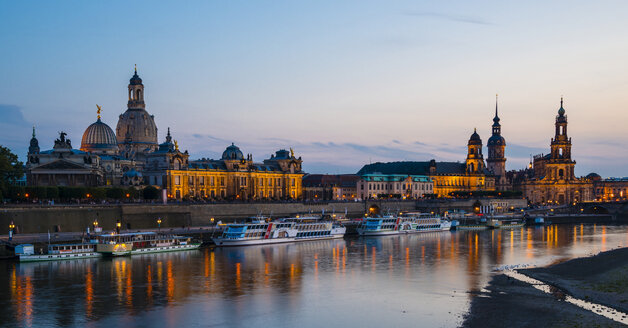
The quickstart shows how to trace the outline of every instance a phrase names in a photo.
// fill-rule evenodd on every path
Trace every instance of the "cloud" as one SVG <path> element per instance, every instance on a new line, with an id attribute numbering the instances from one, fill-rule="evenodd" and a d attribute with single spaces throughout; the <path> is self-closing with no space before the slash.
<path id="1" fill-rule="evenodd" d="M 492 23 L 477 17 L 457 15 L 440 13 L 432 12 L 406 12 L 405 15 L 409 16 L 424 17 L 433 18 L 451 21 L 471 24 L 482 25 L 496 25 Z"/>

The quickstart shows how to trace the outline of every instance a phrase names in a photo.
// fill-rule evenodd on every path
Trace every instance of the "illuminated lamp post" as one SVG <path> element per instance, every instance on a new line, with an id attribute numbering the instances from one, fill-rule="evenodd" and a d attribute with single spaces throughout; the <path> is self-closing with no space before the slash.
<path id="1" fill-rule="evenodd" d="M 162 222 L 161 218 L 158 218 L 157 221 L 158 227 L 158 231 L 160 231 L 160 226 Z"/>
<path id="2" fill-rule="evenodd" d="M 9 225 L 9 241 L 12 241 L 13 234 L 15 226 L 13 221 L 11 221 L 11 223 Z"/>
<path id="3" fill-rule="evenodd" d="M 120 220 L 117 220 L 116 225 L 116 233 L 119 234 L 120 232 L 121 227 L 121 223 Z"/>

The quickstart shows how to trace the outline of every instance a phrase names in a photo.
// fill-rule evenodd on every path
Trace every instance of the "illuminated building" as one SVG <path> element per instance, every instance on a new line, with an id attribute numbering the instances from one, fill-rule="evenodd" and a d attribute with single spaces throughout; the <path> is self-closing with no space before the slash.
<path id="1" fill-rule="evenodd" d="M 505 164 L 506 160 L 505 155 L 505 148 L 506 144 L 505 140 L 501 135 L 501 129 L 500 120 L 498 113 L 497 103 L 496 101 L 495 115 L 492 127 L 492 135 L 488 140 L 487 145 L 488 151 L 487 168 L 495 177 L 495 186 L 497 190 L 508 190 L 511 186 L 507 183 Z"/>
<path id="2" fill-rule="evenodd" d="M 392 198 L 413 199 L 421 198 L 426 194 L 432 194 L 434 187 L 432 180 L 428 176 L 422 175 L 387 174 L 375 173 L 367 173 L 361 175 L 357 183 L 357 194 L 360 199 Z"/>
<path id="3" fill-rule="evenodd" d="M 520 186 L 519 186 L 528 200 L 533 203 L 543 203 L 566 204 L 574 202 L 589 201 L 593 199 L 593 184 L 591 180 L 586 178 L 576 178 L 574 172 L 576 162 L 571 157 L 571 138 L 568 137 L 567 130 L 567 118 L 561 97 L 561 103 L 555 123 L 555 137 L 551 139 L 551 150 L 550 154 L 544 155 L 543 154 L 534 156 L 533 164 L 529 177 L 522 181 Z"/>
<path id="4" fill-rule="evenodd" d="M 384 175 L 427 176 L 433 184 L 433 193 L 441 197 L 449 197 L 451 192 L 466 191 L 491 191 L 495 190 L 495 178 L 492 173 L 488 171 L 484 163 L 482 151 L 482 140 L 475 130 L 468 142 L 468 151 L 465 163 L 455 162 L 437 162 L 434 160 L 427 162 L 419 162 L 411 161 L 403 162 L 375 163 L 364 166 L 357 174 L 361 176 L 366 176 L 367 174 Z M 383 192 L 377 192 L 384 194 L 387 192 L 384 188 Z M 360 187 L 358 187 L 358 195 L 361 191 Z"/>
<path id="5" fill-rule="evenodd" d="M 590 173 L 592 174 L 587 175 L 587 178 L 593 181 L 594 194 L 595 200 L 600 201 L 623 201 L 628 199 L 628 177 L 618 178 L 610 178 L 602 179 L 601 176 L 595 173 Z"/>
<path id="6" fill-rule="evenodd" d="M 169 198 L 178 199 L 189 198 L 219 200 L 243 200 L 300 199 L 302 195 L 302 178 L 304 174 L 301 167 L 302 161 L 300 157 L 296 158 L 292 151 L 280 150 L 261 163 L 255 163 L 250 154 L 245 157 L 239 148 L 233 144 L 225 149 L 220 160 L 204 159 L 189 161 L 187 151 L 181 152 L 175 140 L 173 144 L 169 130 L 166 142 L 162 143 L 157 151 L 147 154 L 147 164 L 144 174 L 148 184 L 156 185 L 167 190 Z"/>

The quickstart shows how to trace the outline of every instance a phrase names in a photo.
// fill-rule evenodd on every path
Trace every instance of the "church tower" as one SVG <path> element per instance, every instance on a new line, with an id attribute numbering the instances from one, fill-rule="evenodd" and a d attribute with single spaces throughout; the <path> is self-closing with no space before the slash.
<path id="1" fill-rule="evenodd" d="M 565 110 L 563 107 L 563 100 L 561 96 L 561 105 L 556 117 L 555 128 L 555 137 L 551 139 L 551 151 L 550 158 L 547 164 L 547 171 L 551 180 L 565 180 L 570 181 L 575 179 L 574 169 L 576 162 L 571 159 L 571 138 L 568 137 L 567 132 L 567 117 L 565 114 Z"/>
<path id="2" fill-rule="evenodd" d="M 144 94 L 144 86 L 141 79 L 138 75 L 136 67 L 134 74 L 130 80 L 128 87 L 128 98 L 127 109 L 119 118 L 116 130 L 116 137 L 120 155 L 128 159 L 133 159 L 142 162 L 146 153 L 154 151 L 158 149 L 157 138 L 157 128 L 154 120 L 154 116 L 149 114 L 145 109 Z"/>
<path id="3" fill-rule="evenodd" d="M 480 174 L 485 169 L 484 164 L 482 150 L 482 141 L 480 137 L 477 133 L 476 129 L 474 129 L 474 132 L 471 136 L 468 142 L 468 153 L 466 161 L 466 172 L 469 174 Z"/>
<path id="4" fill-rule="evenodd" d="M 505 148 L 506 144 L 505 140 L 501 135 L 501 130 L 500 119 L 498 115 L 498 110 L 497 95 L 496 97 L 495 116 L 493 120 L 492 131 L 492 135 L 489 139 L 487 144 L 488 152 L 489 152 L 487 160 L 487 169 L 496 176 L 496 184 L 497 190 L 505 190 L 507 186 L 505 164 L 506 160 L 505 155 Z"/>

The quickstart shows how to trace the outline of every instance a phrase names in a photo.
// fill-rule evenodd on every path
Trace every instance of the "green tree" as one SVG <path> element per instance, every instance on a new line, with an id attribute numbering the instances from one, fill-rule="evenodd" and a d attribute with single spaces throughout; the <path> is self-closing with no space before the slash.
<path id="1" fill-rule="evenodd" d="M 143 198 L 149 200 L 154 200 L 159 198 L 159 190 L 156 188 L 152 186 L 148 186 L 144 188 L 142 192 L 143 194 Z"/>
<path id="2" fill-rule="evenodd" d="M 19 161 L 17 155 L 12 153 L 7 147 L 0 146 L 0 190 L 6 193 L 8 191 L 8 187 L 16 181 L 23 177 L 24 172 L 23 167 L 23 163 Z"/>
<path id="3" fill-rule="evenodd" d="M 50 187 L 46 187 L 46 195 L 48 199 L 58 199 L 59 197 L 59 188 L 54 186 L 48 186 Z"/>
<path id="4" fill-rule="evenodd" d="M 113 187 L 111 188 L 107 188 L 106 191 L 106 197 L 110 199 L 112 199 L 119 200 L 123 198 L 125 193 L 123 189 L 118 187 Z"/>

